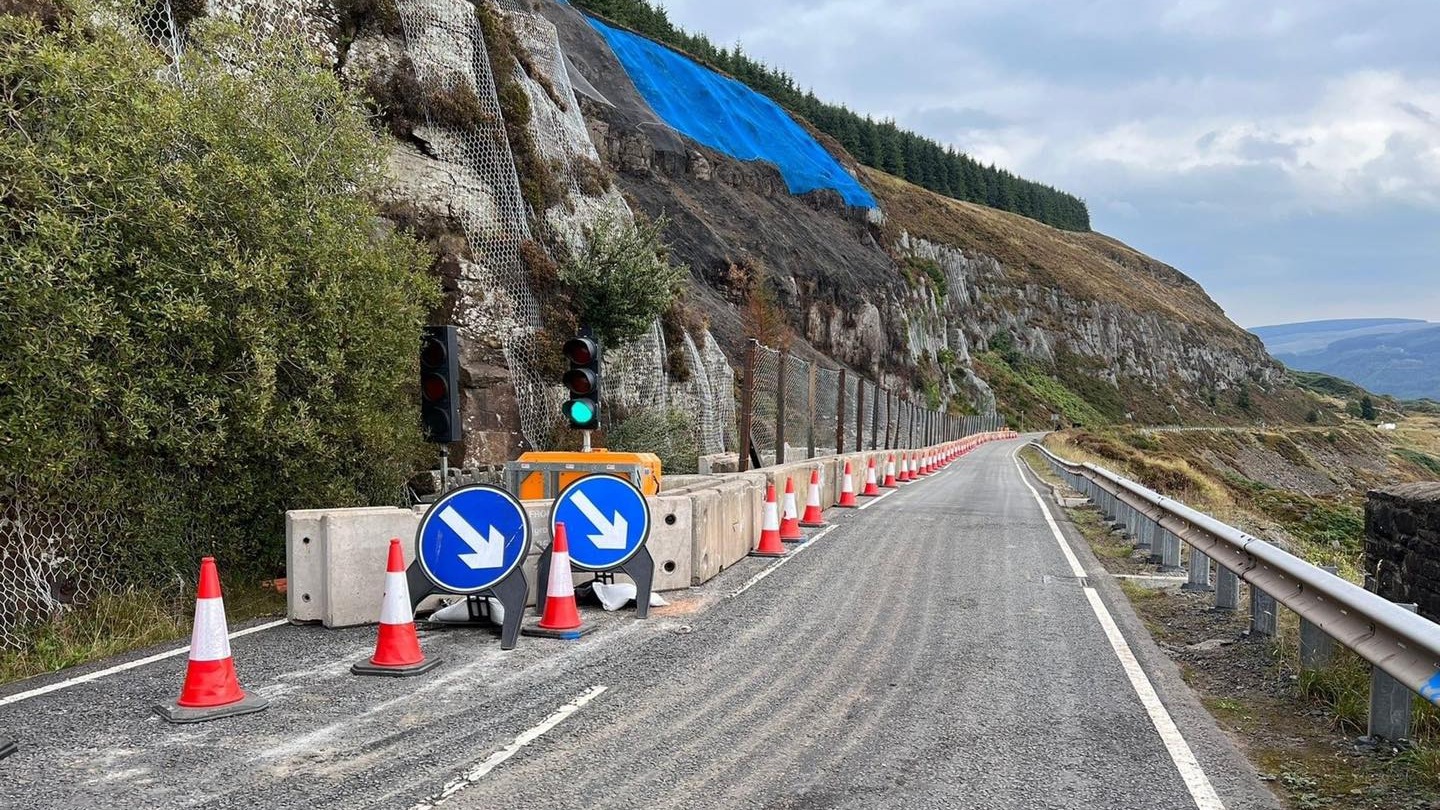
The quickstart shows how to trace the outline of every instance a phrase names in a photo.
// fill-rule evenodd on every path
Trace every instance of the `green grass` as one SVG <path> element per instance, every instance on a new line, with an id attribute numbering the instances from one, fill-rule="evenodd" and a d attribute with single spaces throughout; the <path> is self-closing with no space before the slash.
<path id="1" fill-rule="evenodd" d="M 76 666 L 131 651 L 187 638 L 191 628 L 193 601 L 145 591 L 132 591 L 124 594 L 102 596 L 55 619 L 30 629 L 25 638 L 25 646 L 18 650 L 0 652 L 0 685 Z M 285 608 L 285 597 L 271 590 L 252 587 L 228 590 L 226 598 L 229 621 L 236 623 L 263 616 L 283 615 Z"/>
<path id="2" fill-rule="evenodd" d="M 1399 448 L 1394 451 L 1396 455 L 1404 460 L 1414 464 L 1431 474 L 1440 477 L 1440 460 L 1430 455 L 1406 448 Z"/>

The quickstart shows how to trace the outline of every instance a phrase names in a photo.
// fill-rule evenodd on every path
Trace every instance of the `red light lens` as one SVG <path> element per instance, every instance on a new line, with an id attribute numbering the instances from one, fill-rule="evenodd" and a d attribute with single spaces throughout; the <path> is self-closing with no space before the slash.
<path id="1" fill-rule="evenodd" d="M 563 379 L 565 386 L 573 393 L 577 395 L 588 395 L 594 392 L 594 379 L 591 373 L 583 369 L 575 369 L 566 373 Z"/>
<path id="2" fill-rule="evenodd" d="M 448 385 L 444 379 L 437 375 L 427 375 L 422 383 L 422 392 L 426 401 L 431 402 L 437 402 L 442 400 L 448 396 L 449 392 Z"/>
<path id="3" fill-rule="evenodd" d="M 568 342 L 564 348 L 564 354 L 570 362 L 576 365 L 590 365 L 594 360 L 595 356 L 593 343 L 586 339 L 576 339 Z"/>

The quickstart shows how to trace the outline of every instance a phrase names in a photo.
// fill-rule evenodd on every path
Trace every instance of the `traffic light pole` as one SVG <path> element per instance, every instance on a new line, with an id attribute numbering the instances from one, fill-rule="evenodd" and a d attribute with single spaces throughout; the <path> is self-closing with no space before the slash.
<path id="1" fill-rule="evenodd" d="M 441 478 L 439 494 L 443 496 L 449 491 L 449 448 L 448 444 L 440 444 L 439 449 Z"/>
<path id="2" fill-rule="evenodd" d="M 582 432 L 582 452 L 587 453 L 593 452 L 592 441 L 592 431 L 586 430 Z"/>

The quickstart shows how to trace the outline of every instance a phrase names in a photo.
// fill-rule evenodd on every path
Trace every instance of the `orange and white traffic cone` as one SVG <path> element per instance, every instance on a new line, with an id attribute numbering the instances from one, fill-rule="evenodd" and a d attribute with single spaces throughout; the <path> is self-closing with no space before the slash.
<path id="1" fill-rule="evenodd" d="M 439 659 L 426 659 L 419 645 L 408 586 L 402 546 L 400 539 L 392 539 L 389 548 L 377 643 L 374 655 L 369 660 L 354 664 L 351 670 L 354 675 L 400 677 L 420 675 L 440 665 Z"/>
<path id="2" fill-rule="evenodd" d="M 782 518 L 780 529 L 781 541 L 786 542 L 800 542 L 806 539 L 801 527 L 794 483 L 793 479 L 787 478 L 785 494 L 783 503 Z"/>
<path id="3" fill-rule="evenodd" d="M 155 707 L 155 712 L 171 723 L 195 723 L 258 712 L 268 708 L 270 701 L 246 692 L 239 685 L 230 648 L 228 629 L 218 573 L 214 558 L 202 558 L 187 672 L 180 696 L 177 703 Z"/>
<path id="4" fill-rule="evenodd" d="M 807 528 L 822 528 L 828 525 L 824 519 L 821 504 L 821 494 L 823 486 L 820 468 L 816 467 L 813 471 L 808 492 L 806 510 L 801 519 L 800 526 Z"/>
<path id="5" fill-rule="evenodd" d="M 908 453 L 901 452 L 899 460 L 899 470 L 897 476 L 897 483 L 902 484 L 910 482 L 909 471 Z"/>
<path id="6" fill-rule="evenodd" d="M 840 498 L 837 504 L 837 508 L 853 509 L 858 508 L 858 503 L 856 499 L 852 469 L 850 462 L 847 460 L 845 464 L 842 480 L 842 485 Z"/>
<path id="7" fill-rule="evenodd" d="M 879 490 L 877 474 L 874 457 L 870 457 L 868 465 L 865 486 L 862 495 L 866 497 L 875 497 L 880 494 Z"/>
<path id="8" fill-rule="evenodd" d="M 590 630 L 581 621 L 575 596 L 568 546 L 568 534 L 564 523 L 555 523 L 544 609 L 540 621 L 535 625 L 526 626 L 522 631 L 525 635 L 569 640 L 579 638 Z"/>
<path id="9" fill-rule="evenodd" d="M 779 528 L 779 513 L 774 483 L 767 485 L 767 493 L 760 540 L 757 548 L 750 552 L 750 556 L 765 557 L 785 557 L 789 552 L 784 548 Z"/>
<path id="10" fill-rule="evenodd" d="M 896 476 L 896 466 L 895 457 L 892 453 L 888 458 L 886 465 L 886 470 L 882 488 L 893 489 L 898 487 Z"/>

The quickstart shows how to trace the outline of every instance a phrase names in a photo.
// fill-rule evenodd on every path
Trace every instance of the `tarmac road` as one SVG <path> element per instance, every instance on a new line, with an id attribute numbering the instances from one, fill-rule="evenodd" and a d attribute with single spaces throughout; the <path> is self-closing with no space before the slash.
<path id="1" fill-rule="evenodd" d="M 1205 712 L 1048 497 L 1085 577 L 1077 576 L 1031 487 L 1047 492 L 1013 460 L 1018 441 L 986 445 L 943 471 L 853 512 L 830 511 L 835 527 L 776 569 L 770 560 L 749 559 L 645 621 L 587 610 L 598 630 L 576 643 L 523 638 L 515 652 L 500 653 L 496 638 L 470 630 L 425 633 L 426 652 L 447 659 L 435 673 L 409 682 L 353 678 L 347 667 L 367 655 L 373 632 L 283 626 L 233 642 L 243 683 L 274 701 L 266 713 L 191 727 L 167 726 L 148 707 L 173 698 L 185 662 L 176 658 L 0 708 L 0 733 L 19 737 L 22 750 L 0 765 L 0 808 L 409 808 L 436 805 L 451 808 L 921 808 L 1168 810 L 1172 808 L 1279 808 L 1275 800 Z M 36 686 L 28 682 L 0 692 L 0 698 Z"/>

